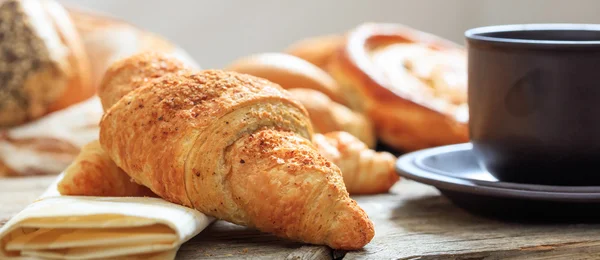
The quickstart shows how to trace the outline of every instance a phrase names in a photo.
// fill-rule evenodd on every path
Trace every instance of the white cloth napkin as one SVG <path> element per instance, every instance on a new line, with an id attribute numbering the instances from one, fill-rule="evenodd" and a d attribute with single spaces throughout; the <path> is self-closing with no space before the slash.
<path id="1" fill-rule="evenodd" d="M 174 259 L 180 246 L 206 228 L 214 219 L 193 209 L 168 202 L 159 198 L 139 197 L 100 197 L 78 196 L 61 196 L 57 190 L 57 184 L 63 176 L 62 173 L 41 197 L 11 219 L 0 230 L 0 259 L 153 259 Z"/>

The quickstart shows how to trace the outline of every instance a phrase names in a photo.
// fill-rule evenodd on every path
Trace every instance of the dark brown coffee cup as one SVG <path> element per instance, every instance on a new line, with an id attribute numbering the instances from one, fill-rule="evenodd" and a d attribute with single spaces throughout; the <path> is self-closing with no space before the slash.
<path id="1" fill-rule="evenodd" d="M 570 24 L 531 24 L 527 25 L 506 25 L 485 27 L 468 30 L 465 34 L 468 47 L 468 92 L 470 135 L 474 150 L 482 165 L 493 175 L 502 181 L 536 184 L 565 185 L 600 185 L 600 25 Z"/>

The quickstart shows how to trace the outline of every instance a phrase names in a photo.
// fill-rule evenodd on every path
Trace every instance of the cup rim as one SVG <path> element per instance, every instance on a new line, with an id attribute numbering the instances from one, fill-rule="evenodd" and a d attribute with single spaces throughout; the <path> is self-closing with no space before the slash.
<path id="1" fill-rule="evenodd" d="M 481 34 L 496 33 L 526 31 L 541 31 L 545 30 L 560 31 L 562 30 L 567 31 L 575 30 L 580 31 L 595 31 L 600 33 L 600 24 L 566 23 L 537 23 L 535 24 L 511 24 L 486 26 L 473 28 L 466 30 L 464 35 L 469 42 L 490 43 L 494 43 L 527 46 L 535 46 L 574 47 L 600 47 L 600 40 L 587 41 L 551 40 L 545 40 L 523 39 L 512 38 L 496 36 L 483 35 Z"/>

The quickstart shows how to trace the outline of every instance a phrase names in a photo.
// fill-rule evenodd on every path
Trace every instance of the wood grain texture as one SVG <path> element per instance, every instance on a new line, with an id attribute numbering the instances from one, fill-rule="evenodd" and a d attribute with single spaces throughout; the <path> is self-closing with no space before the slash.
<path id="1" fill-rule="evenodd" d="M 47 177 L 32 177 L 10 178 L 6 178 L 0 177 L 0 226 L 4 224 L 9 218 L 17 213 L 40 196 L 47 188 L 56 177 Z"/>
<path id="2" fill-rule="evenodd" d="M 322 246 L 307 246 L 303 244 L 278 238 L 274 236 L 241 226 L 222 221 L 217 221 L 197 236 L 183 245 L 180 249 L 178 253 L 177 259 L 222 259 L 226 258 L 245 259 L 330 259 L 331 251 L 328 247 Z"/>
<path id="3" fill-rule="evenodd" d="M 335 251 L 323 246 L 313 246 L 280 239 L 251 229 L 221 221 L 216 222 L 204 231 L 181 247 L 176 259 L 343 259 L 516 259 L 598 259 L 600 255 L 600 224 L 523 224 L 502 222 L 472 215 L 456 207 L 431 187 L 404 180 L 395 186 L 390 194 L 356 197 L 357 201 L 368 213 L 375 224 L 376 236 L 363 250 L 349 252 Z M 31 177 L 18 179 L 0 179 L 0 225 L 40 195 L 52 181 L 54 177 Z"/>

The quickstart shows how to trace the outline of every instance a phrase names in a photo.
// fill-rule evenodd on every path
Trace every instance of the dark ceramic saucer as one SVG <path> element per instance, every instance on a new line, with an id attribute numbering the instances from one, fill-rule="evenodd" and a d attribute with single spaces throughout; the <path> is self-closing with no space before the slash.
<path id="1" fill-rule="evenodd" d="M 600 221 L 600 187 L 588 186 L 552 186 L 502 182 L 497 180 L 481 167 L 472 151 L 472 145 L 468 143 L 427 149 L 406 154 L 400 157 L 396 164 L 397 171 L 403 177 L 434 186 L 454 203 L 458 206 L 475 213 L 497 218 L 531 221 L 562 221 L 593 220 Z"/>

